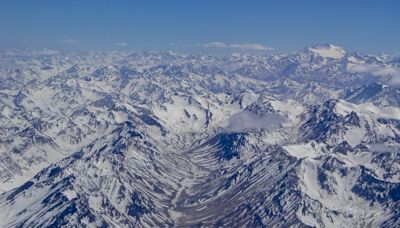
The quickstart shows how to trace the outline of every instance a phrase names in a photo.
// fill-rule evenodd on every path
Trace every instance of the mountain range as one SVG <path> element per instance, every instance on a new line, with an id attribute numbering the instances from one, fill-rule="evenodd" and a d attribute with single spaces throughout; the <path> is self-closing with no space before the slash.
<path id="1" fill-rule="evenodd" d="M 351 52 L 331 44 L 321 44 L 288 54 L 270 54 L 186 55 L 169 52 L 131 52 L 104 51 L 66 52 L 45 50 L 33 52 L 0 52 L 0 227 L 396 227 L 400 226 L 400 57 L 381 54 L 373 55 Z"/>

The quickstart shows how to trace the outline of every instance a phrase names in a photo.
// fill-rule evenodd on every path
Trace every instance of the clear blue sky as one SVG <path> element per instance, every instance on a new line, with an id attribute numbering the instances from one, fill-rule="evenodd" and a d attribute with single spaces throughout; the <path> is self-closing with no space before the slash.
<path id="1" fill-rule="evenodd" d="M 319 43 L 332 43 L 344 47 L 349 50 L 370 53 L 383 52 L 391 54 L 400 54 L 400 1 L 391 0 L 294 0 L 290 1 L 282 0 L 271 1 L 263 0 L 256 1 L 214 0 L 151 0 L 133 1 L 111 0 L 107 1 L 63 0 L 0 0 L 0 49 L 36 49 L 40 48 L 63 49 L 106 49 L 139 50 L 191 52 L 228 49 L 239 50 L 235 45 L 256 44 L 271 47 L 278 52 L 288 52 Z M 222 42 L 223 44 L 206 45 L 212 42 Z"/>

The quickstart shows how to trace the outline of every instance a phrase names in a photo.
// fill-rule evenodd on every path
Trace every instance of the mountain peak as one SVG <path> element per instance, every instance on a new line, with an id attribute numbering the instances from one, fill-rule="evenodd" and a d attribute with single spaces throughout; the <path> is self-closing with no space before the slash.
<path id="1" fill-rule="evenodd" d="M 311 48 L 320 49 L 333 48 L 337 48 L 342 49 L 342 48 L 336 45 L 329 43 L 319 43 L 321 44 L 316 44 L 311 47 Z"/>
<path id="2" fill-rule="evenodd" d="M 338 59 L 342 59 L 346 53 L 346 52 L 343 48 L 336 46 L 332 44 L 327 43 L 325 44 L 321 44 L 315 45 L 309 48 L 308 49 L 308 50 L 317 54 L 321 56 L 322 57 L 327 58 Z"/>

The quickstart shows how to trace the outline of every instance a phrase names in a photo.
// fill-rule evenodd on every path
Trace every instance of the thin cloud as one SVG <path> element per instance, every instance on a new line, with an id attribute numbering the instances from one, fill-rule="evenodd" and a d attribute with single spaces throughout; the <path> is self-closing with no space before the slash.
<path id="1" fill-rule="evenodd" d="M 220 42 L 210 42 L 212 43 L 198 44 L 198 46 L 201 46 L 207 48 L 224 48 L 228 47 L 228 45 L 224 43 Z"/>
<path id="2" fill-rule="evenodd" d="M 208 48 L 227 48 L 234 49 L 249 50 L 266 51 L 273 50 L 273 48 L 259 44 L 254 43 L 242 44 L 229 44 L 221 42 L 212 42 L 208 43 L 201 43 L 196 45 L 201 47 Z"/>
<path id="3" fill-rule="evenodd" d="M 270 114 L 270 113 L 260 116 L 256 114 L 246 110 L 235 114 L 229 118 L 229 123 L 228 127 L 223 132 L 237 133 L 244 132 L 250 130 L 260 130 L 265 129 L 271 131 L 281 127 L 283 123 L 287 122 L 287 118 L 281 115 L 277 114 Z"/>
<path id="4" fill-rule="evenodd" d="M 77 39 L 71 38 L 67 38 L 69 39 L 64 39 L 60 41 L 67 44 L 77 44 L 81 42 Z"/>
<path id="5" fill-rule="evenodd" d="M 389 80 L 385 83 L 387 83 L 391 86 L 396 87 L 400 86 L 400 71 L 397 69 L 393 67 L 389 66 L 382 66 L 370 64 L 356 64 L 352 65 L 348 65 L 348 69 L 350 72 L 361 73 L 368 73 L 374 76 L 384 76 L 389 77 Z"/>
<path id="6" fill-rule="evenodd" d="M 396 148 L 392 146 L 388 146 L 384 144 L 371 144 L 370 146 L 369 144 L 369 149 L 374 152 L 396 152 Z"/>
<path id="7" fill-rule="evenodd" d="M 388 82 L 389 84 L 390 85 L 394 87 L 400 87 L 400 74 L 396 74 L 398 75 L 393 75 Z"/>
<path id="8" fill-rule="evenodd" d="M 126 42 L 116 42 L 118 43 L 114 43 L 114 45 L 124 47 L 128 45 Z"/>
<path id="9" fill-rule="evenodd" d="M 230 44 L 229 47 L 234 48 L 240 49 L 257 50 L 262 50 L 266 51 L 269 50 L 273 50 L 273 48 L 261 45 L 262 44 Z"/>

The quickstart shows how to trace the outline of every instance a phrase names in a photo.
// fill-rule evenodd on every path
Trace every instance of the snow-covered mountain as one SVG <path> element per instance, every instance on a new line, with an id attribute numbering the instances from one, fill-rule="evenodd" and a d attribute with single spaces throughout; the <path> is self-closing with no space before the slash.
<path id="1" fill-rule="evenodd" d="M 90 227 L 109 226 L 114 227 L 213 226 L 236 227 L 362 227 L 369 226 L 393 227 L 400 226 L 400 117 L 399 96 L 400 66 L 396 57 L 351 53 L 329 43 L 306 48 L 296 53 L 260 55 L 236 54 L 222 56 L 200 55 L 182 55 L 170 52 L 166 53 L 83 52 L 73 53 L 52 51 L 30 52 L 0 52 L 0 227 Z"/>

